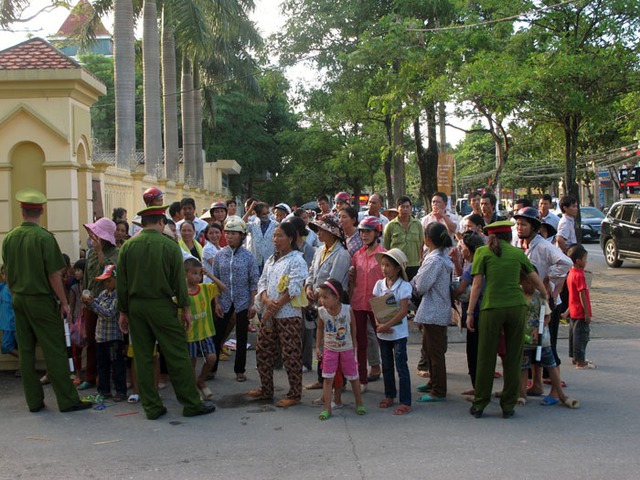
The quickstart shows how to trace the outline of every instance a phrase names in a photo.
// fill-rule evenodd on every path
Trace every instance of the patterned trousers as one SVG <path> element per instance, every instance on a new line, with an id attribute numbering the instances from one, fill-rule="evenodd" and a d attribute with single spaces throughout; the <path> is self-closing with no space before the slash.
<path id="1" fill-rule="evenodd" d="M 259 330 L 256 348 L 257 367 L 260 377 L 262 394 L 266 397 L 273 397 L 274 393 L 273 376 L 273 367 L 275 360 L 280 352 L 286 370 L 290 388 L 285 397 L 300 401 L 302 394 L 302 356 L 301 347 L 302 317 L 290 317 L 288 318 L 273 318 L 271 331 L 266 333 L 264 327 Z"/>

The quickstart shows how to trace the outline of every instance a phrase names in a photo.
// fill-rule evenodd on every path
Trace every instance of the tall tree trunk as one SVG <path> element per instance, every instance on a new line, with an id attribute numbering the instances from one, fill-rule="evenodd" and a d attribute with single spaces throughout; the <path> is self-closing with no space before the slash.
<path id="1" fill-rule="evenodd" d="M 195 162 L 194 116 L 193 111 L 193 80 L 190 61 L 183 56 L 182 69 L 181 94 L 182 137 L 183 149 L 184 181 L 194 186 L 196 179 Z"/>
<path id="2" fill-rule="evenodd" d="M 194 70 L 193 75 L 194 82 L 193 101 L 194 129 L 194 149 L 195 161 L 196 183 L 198 185 L 203 185 L 204 176 L 203 171 L 203 156 L 202 125 L 202 97 L 200 87 L 200 78 L 197 70 Z"/>
<path id="3" fill-rule="evenodd" d="M 580 197 L 579 186 L 577 182 L 576 170 L 577 158 L 578 136 L 580 128 L 580 119 L 579 114 L 573 114 L 568 116 L 563 124 L 565 136 L 565 173 L 564 184 L 565 194 L 574 198 L 580 206 Z M 580 211 L 578 208 L 578 213 L 575 220 L 575 231 L 578 242 L 581 243 L 582 238 L 581 229 L 581 218 Z"/>
<path id="4" fill-rule="evenodd" d="M 385 180 L 387 203 L 387 208 L 395 208 L 395 201 L 393 189 L 392 167 L 393 155 L 393 147 L 392 124 L 391 117 L 387 114 L 384 121 L 387 140 L 387 147 L 383 165 Z"/>
<path id="5" fill-rule="evenodd" d="M 116 111 L 116 166 L 123 169 L 137 169 L 135 125 L 135 44 L 132 0 L 114 0 L 114 79 Z"/>
<path id="6" fill-rule="evenodd" d="M 414 120 L 413 125 L 417 159 L 421 182 L 420 185 L 420 191 L 426 209 L 430 208 L 432 195 L 438 190 L 437 178 L 438 168 L 438 144 L 436 134 L 437 128 L 435 104 L 430 102 L 425 108 L 427 123 L 427 148 L 425 151 L 422 141 L 422 135 L 419 117 Z"/>
<path id="7" fill-rule="evenodd" d="M 436 119 L 436 104 L 431 102 L 426 105 L 425 109 L 427 124 L 427 133 L 428 143 L 426 156 L 427 158 L 427 174 L 428 172 L 426 188 L 428 196 L 425 205 L 430 205 L 433 194 L 439 190 L 438 179 L 438 169 L 439 153 L 437 137 L 436 135 L 438 123 Z"/>
<path id="8" fill-rule="evenodd" d="M 397 198 L 406 194 L 406 185 L 404 157 L 404 142 L 402 124 L 402 118 L 398 115 L 393 121 L 393 158 L 394 180 L 394 191 Z"/>
<path id="9" fill-rule="evenodd" d="M 143 80 L 144 102 L 144 148 L 145 168 L 147 175 L 162 176 L 162 146 L 160 100 L 160 60 L 158 26 L 158 18 L 156 0 L 144 0 L 143 11 Z"/>
<path id="10" fill-rule="evenodd" d="M 169 179 L 175 182 L 178 182 L 178 128 L 177 97 L 178 93 L 177 88 L 177 76 L 175 46 L 175 39 L 173 33 L 173 29 L 165 23 L 164 12 L 163 14 L 162 51 L 162 81 L 163 85 L 164 144 L 165 178 Z"/>

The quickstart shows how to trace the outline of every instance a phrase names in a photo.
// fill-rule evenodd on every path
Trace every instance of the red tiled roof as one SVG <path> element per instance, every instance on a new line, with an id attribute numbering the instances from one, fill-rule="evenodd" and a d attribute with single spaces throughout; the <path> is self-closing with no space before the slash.
<path id="1" fill-rule="evenodd" d="M 4 50 L 0 51 L 0 70 L 51 69 L 78 69 L 82 67 L 79 64 L 61 52 L 43 39 L 39 38 L 33 38 L 19 44 Z"/>
<path id="2" fill-rule="evenodd" d="M 58 31 L 55 37 L 72 37 L 77 35 L 80 33 L 83 26 L 94 13 L 94 9 L 88 0 L 80 0 L 78 4 L 73 9 Z M 95 32 L 96 36 L 110 36 L 110 32 L 105 28 L 101 21 L 99 21 L 95 28 Z"/>

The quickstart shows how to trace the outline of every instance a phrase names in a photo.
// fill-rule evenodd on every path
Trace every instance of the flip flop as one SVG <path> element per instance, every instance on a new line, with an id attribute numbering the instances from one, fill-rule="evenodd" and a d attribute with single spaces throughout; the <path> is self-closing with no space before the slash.
<path id="1" fill-rule="evenodd" d="M 517 400 L 516 405 L 519 406 L 525 406 L 527 401 L 527 399 L 523 397 L 519 397 Z"/>
<path id="2" fill-rule="evenodd" d="M 394 402 L 393 399 L 389 398 L 386 398 L 380 402 L 379 403 L 379 408 L 388 408 L 392 406 Z"/>
<path id="3" fill-rule="evenodd" d="M 573 409 L 577 409 L 580 407 L 580 403 L 578 400 L 568 397 L 563 402 L 564 405 L 569 408 Z"/>
<path id="4" fill-rule="evenodd" d="M 367 413 L 366 408 L 362 405 L 356 407 L 356 413 L 359 415 L 364 415 Z"/>
<path id="5" fill-rule="evenodd" d="M 211 390 L 208 386 L 204 386 L 206 387 L 199 388 L 199 390 L 204 400 L 209 400 L 213 398 L 213 393 Z"/>
<path id="6" fill-rule="evenodd" d="M 419 392 L 427 393 L 431 391 L 432 390 L 432 386 L 429 384 L 422 384 L 417 386 L 416 390 Z"/>
<path id="7" fill-rule="evenodd" d="M 589 361 L 584 364 L 580 365 L 581 364 L 576 364 L 576 369 L 581 370 L 596 370 L 597 368 L 597 366 L 593 363 Z"/>
<path id="8" fill-rule="evenodd" d="M 128 398 L 127 402 L 133 404 L 138 403 L 139 401 L 139 394 L 131 394 Z"/>
<path id="9" fill-rule="evenodd" d="M 446 400 L 446 398 L 444 397 L 437 397 L 426 394 L 417 399 L 417 402 L 422 403 L 426 403 L 441 402 Z"/>
<path id="10" fill-rule="evenodd" d="M 405 415 L 411 412 L 412 408 L 410 406 L 406 405 L 401 405 L 393 411 L 394 416 L 395 415 Z"/>
<path id="11" fill-rule="evenodd" d="M 327 411 L 328 410 L 323 410 L 319 415 L 319 419 L 323 421 L 326 420 L 328 420 L 332 416 L 331 412 Z"/>
<path id="12" fill-rule="evenodd" d="M 540 405 L 545 406 L 552 406 L 556 405 L 560 403 L 560 400 L 556 398 L 548 396 L 545 396 L 541 402 L 540 401 Z"/>

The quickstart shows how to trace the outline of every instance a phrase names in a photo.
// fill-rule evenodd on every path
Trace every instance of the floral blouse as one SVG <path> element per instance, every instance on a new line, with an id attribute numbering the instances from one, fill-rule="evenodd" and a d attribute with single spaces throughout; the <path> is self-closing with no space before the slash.
<path id="1" fill-rule="evenodd" d="M 265 263 L 263 272 L 258 283 L 258 297 L 264 291 L 266 291 L 268 298 L 277 300 L 281 294 L 278 290 L 278 286 L 282 279 L 283 275 L 288 275 L 288 292 L 291 298 L 295 298 L 301 293 L 304 281 L 308 271 L 307 265 L 300 251 L 294 250 L 286 255 L 277 259 L 272 255 Z M 302 317 L 301 308 L 294 308 L 289 301 L 278 312 L 274 317 L 277 318 Z"/>

